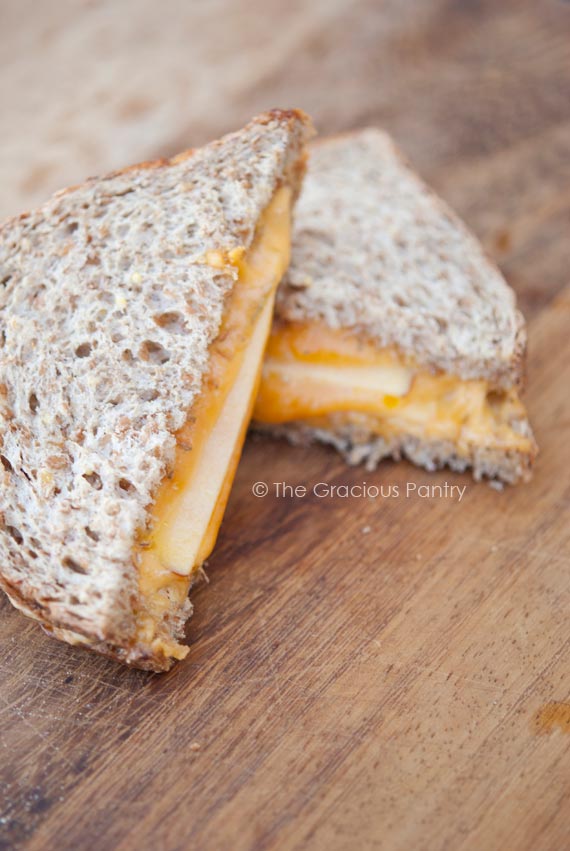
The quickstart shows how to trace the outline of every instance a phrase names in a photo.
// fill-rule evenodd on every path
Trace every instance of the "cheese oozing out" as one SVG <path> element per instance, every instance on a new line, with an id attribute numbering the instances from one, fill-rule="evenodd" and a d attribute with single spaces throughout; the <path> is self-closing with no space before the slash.
<path id="1" fill-rule="evenodd" d="M 164 620 L 170 611 L 183 605 L 194 576 L 213 549 L 241 452 L 259 384 L 264 351 L 270 331 L 275 291 L 289 262 L 292 197 L 288 186 L 277 190 L 259 222 L 254 242 L 247 252 L 238 247 L 226 256 L 212 251 L 204 260 L 212 266 L 234 266 L 236 282 L 227 300 L 220 332 L 209 348 L 209 368 L 198 397 L 183 428 L 178 432 L 172 475 L 161 484 L 152 506 L 149 528 L 141 537 L 136 554 L 138 568 L 141 609 L 137 614 L 137 639 L 168 656 L 183 659 L 189 649 L 169 639 Z"/>
<path id="2" fill-rule="evenodd" d="M 344 425 L 354 425 L 369 433 L 388 439 L 406 434 L 425 440 L 446 440 L 454 443 L 459 454 L 467 456 L 474 445 L 494 448 L 531 449 L 531 439 L 511 425 L 527 416 L 515 390 L 496 392 L 483 380 L 465 380 L 449 374 L 433 372 L 404 357 L 394 348 L 379 348 L 350 329 L 331 329 L 320 323 L 297 324 L 276 321 L 267 348 L 260 389 L 254 410 L 254 419 L 261 424 L 284 424 L 298 420 L 317 428 L 337 428 Z"/>

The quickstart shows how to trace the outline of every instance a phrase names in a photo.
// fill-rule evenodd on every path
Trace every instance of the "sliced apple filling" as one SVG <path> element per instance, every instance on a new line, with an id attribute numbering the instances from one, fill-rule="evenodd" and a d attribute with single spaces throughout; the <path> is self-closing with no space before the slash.
<path id="1" fill-rule="evenodd" d="M 160 485 L 151 512 L 151 521 L 137 548 L 141 609 L 138 613 L 137 635 L 165 655 L 181 659 L 189 649 L 168 639 L 164 618 L 173 607 L 183 605 L 195 574 L 213 549 L 241 452 L 259 384 L 263 354 L 270 331 L 275 292 L 289 261 L 290 245 L 291 191 L 285 186 L 275 193 L 258 226 L 255 239 L 249 250 L 235 249 L 225 257 L 219 252 L 211 252 L 204 261 L 214 266 L 233 265 L 237 272 L 237 281 L 228 299 L 220 333 L 210 348 L 210 366 L 199 396 L 184 426 L 178 434 L 172 476 Z"/>
<path id="2" fill-rule="evenodd" d="M 430 371 L 405 358 L 394 348 L 379 349 L 372 343 L 357 336 L 349 329 L 334 330 L 318 323 L 305 325 L 277 322 L 272 331 L 265 358 L 260 389 L 254 410 L 254 419 L 261 424 L 283 424 L 295 421 L 317 428 L 326 428 L 334 421 L 335 430 L 344 424 L 356 426 L 367 432 L 388 439 L 408 434 L 423 440 L 453 441 L 459 454 L 467 457 L 471 447 L 510 448 L 525 451 L 532 449 L 532 440 L 515 429 L 516 420 L 526 420 L 525 411 L 515 390 L 495 393 L 484 380 L 464 380 L 452 375 Z"/>

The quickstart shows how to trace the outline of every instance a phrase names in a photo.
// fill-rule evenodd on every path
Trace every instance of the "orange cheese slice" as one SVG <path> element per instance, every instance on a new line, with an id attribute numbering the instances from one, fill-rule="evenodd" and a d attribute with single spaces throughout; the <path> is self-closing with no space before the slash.
<path id="1" fill-rule="evenodd" d="M 137 637 L 175 658 L 183 658 L 189 650 L 162 637 L 161 622 L 174 604 L 181 605 L 187 596 L 193 577 L 213 549 L 237 466 L 258 388 L 264 351 L 270 331 L 275 292 L 289 261 L 290 243 L 291 191 L 285 186 L 277 191 L 259 223 L 254 243 L 247 252 L 237 248 L 226 256 L 213 251 L 204 261 L 216 266 L 232 265 L 238 278 L 227 303 L 221 331 L 210 347 L 210 366 L 199 397 L 178 436 L 172 476 L 163 482 L 153 504 L 149 529 L 143 536 L 136 552 L 142 608 L 138 615 Z"/>
<path id="2" fill-rule="evenodd" d="M 267 349 L 260 389 L 254 411 L 254 420 L 266 424 L 283 424 L 295 421 L 326 428 L 333 415 L 335 425 L 354 424 L 387 439 L 404 434 L 424 439 L 447 440 L 455 443 L 460 454 L 467 454 L 473 445 L 531 450 L 531 439 L 513 429 L 510 423 L 527 417 L 516 391 L 494 393 L 484 380 L 463 380 L 456 376 L 430 371 L 401 356 L 395 348 L 378 348 L 349 329 L 334 330 L 318 323 L 304 325 L 276 322 Z"/>

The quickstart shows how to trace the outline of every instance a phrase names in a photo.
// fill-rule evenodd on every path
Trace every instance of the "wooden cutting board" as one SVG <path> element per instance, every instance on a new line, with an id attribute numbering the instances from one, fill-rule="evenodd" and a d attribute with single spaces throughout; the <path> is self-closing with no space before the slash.
<path id="1" fill-rule="evenodd" d="M 316 0 L 297 15 L 281 0 L 249 3 L 218 0 L 216 14 L 173 0 L 169 16 L 152 0 L 109 6 L 103 4 L 34 4 L 5 0 L 3 29 L 2 113 L 7 115 L 3 212 L 15 212 L 63 183 L 133 160 L 176 150 L 238 125 L 256 110 L 277 104 L 303 106 L 314 114 L 322 133 L 379 122 L 393 132 L 423 174 L 459 209 L 507 274 L 531 323 L 528 406 L 541 450 L 533 483 L 501 492 L 448 472 L 431 475 L 406 464 L 385 463 L 374 473 L 348 468 L 327 448 L 304 450 L 258 438 L 247 445 L 208 577 L 192 594 L 196 610 L 186 633 L 192 649 L 188 659 L 165 676 L 140 673 L 55 642 L 0 599 L 0 847 L 70 851 L 320 849 L 559 851 L 570 846 L 570 683 L 568 614 L 570 607 L 570 290 L 568 286 L 570 205 L 570 10 L 562 2 L 417 0 L 380 4 L 373 0 Z M 257 482 L 267 483 L 267 496 L 253 495 Z"/>
<path id="2" fill-rule="evenodd" d="M 209 582 L 194 593 L 195 613 L 188 626 L 189 659 L 164 676 L 135 672 L 54 642 L 3 602 L 0 638 L 9 651 L 2 666 L 4 827 L 13 841 L 29 836 L 28 848 L 391 848 L 531 849 L 569 847 L 570 699 L 568 611 L 570 607 L 570 458 L 569 427 L 570 294 L 568 290 L 532 325 L 529 407 L 542 450 L 532 484 L 499 492 L 450 472 L 430 475 L 405 464 L 384 464 L 375 474 L 348 468 L 327 449 L 301 450 L 268 441 L 250 442 L 242 462 L 216 553 L 208 569 Z M 334 486 L 362 486 L 384 488 L 384 498 L 318 496 Z M 446 485 L 466 488 L 462 499 L 422 495 L 405 489 Z M 279 483 L 307 488 L 307 496 L 280 497 Z M 271 494 L 256 498 L 251 487 L 264 480 Z"/>

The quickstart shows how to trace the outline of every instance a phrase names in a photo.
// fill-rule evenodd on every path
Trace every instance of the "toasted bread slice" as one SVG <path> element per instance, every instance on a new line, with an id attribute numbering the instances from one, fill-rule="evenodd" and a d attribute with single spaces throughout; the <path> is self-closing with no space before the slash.
<path id="1" fill-rule="evenodd" d="M 187 597 L 191 581 L 213 548 L 253 405 L 277 286 L 289 262 L 291 210 L 304 172 L 304 142 L 311 130 L 307 117 L 299 112 L 274 111 L 256 118 L 242 130 L 208 146 L 168 160 L 142 164 L 59 193 L 42 208 L 5 223 L 0 230 L 1 411 L 0 582 L 14 604 L 65 641 L 81 644 L 137 667 L 161 671 L 189 650 L 179 642 L 191 607 Z"/>
<path id="2" fill-rule="evenodd" d="M 472 468 L 476 478 L 486 476 L 512 482 L 527 478 L 537 449 L 519 393 L 522 386 L 526 335 L 523 317 L 517 309 L 513 292 L 460 220 L 408 167 L 387 134 L 371 129 L 315 143 L 311 151 L 307 176 L 296 212 L 291 266 L 278 292 L 275 320 L 254 415 L 257 425 L 301 443 L 315 439 L 334 444 L 351 463 L 366 462 L 371 469 L 383 456 L 405 456 L 431 470 L 446 464 L 456 469 Z"/>

